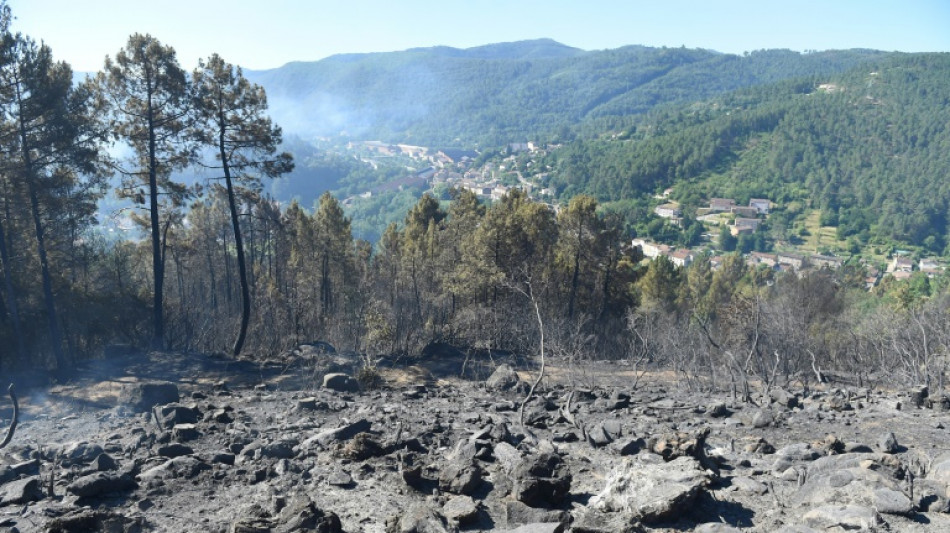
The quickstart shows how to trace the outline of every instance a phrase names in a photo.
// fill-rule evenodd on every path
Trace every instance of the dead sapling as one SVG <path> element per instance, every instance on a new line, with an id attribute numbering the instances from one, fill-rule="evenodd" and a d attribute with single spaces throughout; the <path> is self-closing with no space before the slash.
<path id="1" fill-rule="evenodd" d="M 8 390 L 13 406 L 13 415 L 12 420 L 3 439 L 0 443 L 0 449 L 4 448 L 12 441 L 18 422 L 19 409 L 17 396 L 16 395 L 14 385 L 11 383 Z"/>

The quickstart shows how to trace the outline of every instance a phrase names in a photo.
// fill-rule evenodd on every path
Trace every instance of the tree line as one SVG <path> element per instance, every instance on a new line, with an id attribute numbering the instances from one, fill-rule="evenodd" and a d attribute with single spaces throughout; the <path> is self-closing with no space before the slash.
<path id="1" fill-rule="evenodd" d="M 187 203 L 202 194 L 202 187 L 188 187 L 175 179 L 175 172 L 204 170 L 211 190 L 221 189 L 228 202 L 242 304 L 241 321 L 232 352 L 241 352 L 250 316 L 249 285 L 237 197 L 259 191 L 261 178 L 278 176 L 293 168 L 290 155 L 276 153 L 282 134 L 266 115 L 266 98 L 262 89 L 249 83 L 238 69 L 214 54 L 189 75 L 178 64 L 174 50 L 149 35 L 134 34 L 114 57 L 107 57 L 102 71 L 76 86 L 69 64 L 55 61 L 49 47 L 10 29 L 11 11 L 5 3 L 0 4 L 0 103 L 4 115 L 0 127 L 3 156 L 0 183 L 4 195 L 0 220 L 0 259 L 4 271 L 0 319 L 14 352 L 3 358 L 3 364 L 45 362 L 36 353 L 47 354 L 58 371 L 67 370 L 74 355 L 89 350 L 88 330 L 104 318 L 81 316 L 87 300 L 97 301 L 102 295 L 91 286 L 102 272 L 89 267 L 107 251 L 91 229 L 96 221 L 96 202 L 104 195 L 109 176 L 122 176 L 118 195 L 132 201 L 126 215 L 148 233 L 151 267 L 146 292 L 151 293 L 151 347 L 166 347 L 165 283 L 173 230 L 185 224 Z M 48 330 L 41 335 L 36 324 L 45 323 Z"/>
<path id="2" fill-rule="evenodd" d="M 74 86 L 69 65 L 53 60 L 50 48 L 9 30 L 10 14 L 4 5 L 2 20 L 0 161 L 0 364 L 4 368 L 43 368 L 65 373 L 79 359 L 99 356 L 106 345 L 265 357 L 304 343 L 322 341 L 369 356 L 417 356 L 442 343 L 473 351 L 535 353 L 540 349 L 569 363 L 602 358 L 625 359 L 639 369 L 669 367 L 694 387 L 717 387 L 729 382 L 746 396 L 752 384 L 813 383 L 843 369 L 869 384 L 890 380 L 942 384 L 950 339 L 946 277 L 931 280 L 919 273 L 906 282 L 888 280 L 875 292 L 866 292 L 861 265 L 797 276 L 749 269 L 739 254 L 714 259 L 703 255 L 685 269 L 662 257 L 645 264 L 639 250 L 628 245 L 627 220 L 617 212 L 602 209 L 595 197 L 578 194 L 557 211 L 516 190 L 488 206 L 467 190 L 452 190 L 450 203 L 425 194 L 398 224 L 389 225 L 376 245 L 353 237 L 352 223 L 334 196 L 325 193 L 310 210 L 294 202 L 285 207 L 263 193 L 262 181 L 286 173 L 294 162 L 278 149 L 282 132 L 266 116 L 266 94 L 215 54 L 189 74 L 178 65 L 172 48 L 138 33 L 94 77 Z M 119 193 L 131 202 L 122 214 L 138 224 L 142 236 L 109 241 L 96 228 L 96 206 L 110 176 L 120 176 Z M 200 185 L 189 187 L 179 178 L 187 173 Z"/>

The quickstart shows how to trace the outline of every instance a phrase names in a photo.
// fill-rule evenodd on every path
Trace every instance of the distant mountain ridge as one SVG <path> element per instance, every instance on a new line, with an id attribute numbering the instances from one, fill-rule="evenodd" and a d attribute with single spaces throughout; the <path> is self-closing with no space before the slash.
<path id="1" fill-rule="evenodd" d="M 346 134 L 357 137 L 435 145 L 495 145 L 542 136 L 593 119 L 641 114 L 663 104 L 698 100 L 737 89 L 800 77 L 841 73 L 865 61 L 887 54 L 871 50 L 849 50 L 802 54 L 786 50 L 768 50 L 738 56 L 703 49 L 661 48 L 633 45 L 611 50 L 583 51 L 546 38 L 461 49 L 446 47 L 418 48 L 397 52 L 337 55 L 315 62 L 293 62 L 276 69 L 244 72 L 247 77 L 267 89 L 274 117 L 288 132 L 312 135 Z"/>

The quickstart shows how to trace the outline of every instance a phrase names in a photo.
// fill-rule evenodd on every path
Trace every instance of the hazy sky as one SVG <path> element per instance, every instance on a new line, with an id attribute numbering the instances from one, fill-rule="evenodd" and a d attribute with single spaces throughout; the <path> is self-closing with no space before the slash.
<path id="1" fill-rule="evenodd" d="M 68 61 L 76 71 L 100 70 L 105 55 L 114 55 L 134 32 L 148 33 L 176 49 L 182 67 L 195 68 L 198 58 L 217 52 L 227 61 L 252 69 L 276 68 L 288 62 L 317 60 L 337 53 L 392 51 L 416 47 L 445 45 L 463 48 L 484 44 L 546 37 L 586 50 L 620 47 L 629 44 L 704 48 L 733 53 L 770 48 L 787 48 L 798 51 L 855 48 L 870 48 L 888 51 L 950 51 L 950 1 L 944 0 L 513 0 L 154 0 L 145 3 L 125 0 L 7 0 L 15 18 L 13 28 L 51 45 L 55 58 Z"/>

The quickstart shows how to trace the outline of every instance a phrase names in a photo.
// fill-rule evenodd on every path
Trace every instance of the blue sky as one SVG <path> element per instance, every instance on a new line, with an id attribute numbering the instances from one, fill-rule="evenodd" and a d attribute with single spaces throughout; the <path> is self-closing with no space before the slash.
<path id="1" fill-rule="evenodd" d="M 799 51 L 853 48 L 906 51 L 950 51 L 950 0 L 801 0 L 791 1 L 751 0 L 445 0 L 440 2 L 421 0 L 168 0 L 147 2 L 123 0 L 7 0 L 16 18 L 13 28 L 51 45 L 55 58 L 68 61 L 76 71 L 100 70 L 105 55 L 114 55 L 134 32 L 149 33 L 175 48 L 183 68 L 195 68 L 198 59 L 218 52 L 225 60 L 252 69 L 274 68 L 288 62 L 317 60 L 338 53 L 396 51 L 414 47 L 445 45 L 459 47 L 546 37 L 586 50 L 614 48 L 629 44 L 700 48 L 735 53 L 771 48 L 786 48 Z"/>

